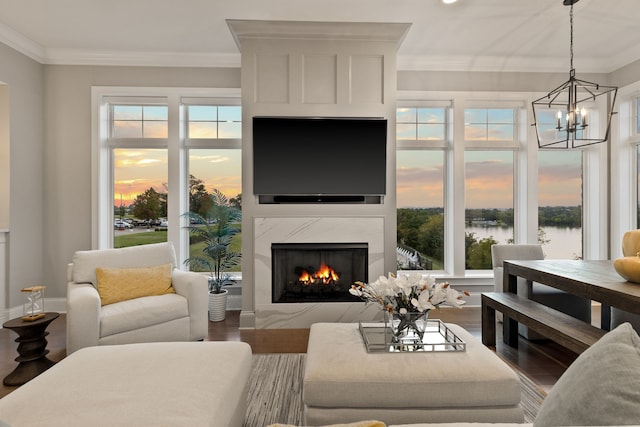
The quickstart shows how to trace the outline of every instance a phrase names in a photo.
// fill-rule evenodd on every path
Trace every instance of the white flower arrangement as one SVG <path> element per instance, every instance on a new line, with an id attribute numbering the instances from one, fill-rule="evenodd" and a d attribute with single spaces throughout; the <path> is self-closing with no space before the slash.
<path id="1" fill-rule="evenodd" d="M 384 310 L 390 313 L 397 313 L 402 315 L 411 312 L 425 312 L 444 304 L 459 308 L 466 303 L 463 296 L 469 296 L 469 292 L 459 292 L 455 290 L 446 282 L 436 283 L 435 278 L 428 275 L 425 277 L 417 272 L 409 274 L 401 274 L 397 276 L 391 273 L 387 277 L 381 276 L 375 281 L 369 284 L 357 282 L 348 290 L 351 294 L 359 297 L 367 303 L 372 302 L 381 305 Z"/>

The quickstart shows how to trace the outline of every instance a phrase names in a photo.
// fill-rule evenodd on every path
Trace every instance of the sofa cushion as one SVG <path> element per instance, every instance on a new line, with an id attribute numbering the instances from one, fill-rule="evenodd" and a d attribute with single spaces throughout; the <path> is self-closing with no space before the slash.
<path id="1" fill-rule="evenodd" d="M 171 284 L 172 265 L 170 263 L 151 267 L 129 268 L 96 268 L 97 288 L 103 306 L 118 302 L 146 296 L 151 296 L 175 293 L 175 291 Z"/>
<path id="2" fill-rule="evenodd" d="M 380 421 L 370 420 L 362 421 L 343 424 L 336 424 L 321 426 L 322 427 L 386 427 L 385 423 Z M 267 427 L 298 427 L 295 425 L 285 424 L 281 424 L 275 423 L 277 424 L 272 424 Z"/>
<path id="3" fill-rule="evenodd" d="M 101 312 L 100 333 L 100 337 L 103 337 L 146 327 L 182 318 L 189 316 L 187 299 L 180 295 L 176 294 L 168 294 L 159 296 L 143 297 L 103 306 Z"/>
<path id="4" fill-rule="evenodd" d="M 129 247 L 125 248 L 96 250 L 80 251 L 75 252 L 73 257 L 72 276 L 73 281 L 77 283 L 92 283 L 94 287 L 97 287 L 96 268 L 100 267 L 105 268 L 124 268 L 147 267 L 170 263 L 173 267 L 177 267 L 175 251 L 173 245 L 169 242 Z"/>
<path id="5" fill-rule="evenodd" d="M 239 342 L 165 342 L 159 343 L 133 344 L 87 347 L 73 353 L 48 370 L 0 400 L 0 419 L 15 427 L 159 426 L 170 427 L 201 426 L 242 426 L 245 414 L 252 358 L 250 345 Z"/>
<path id="6" fill-rule="evenodd" d="M 637 424 L 640 420 L 640 370 L 640 338 L 629 323 L 624 323 L 605 335 L 595 344 L 577 358 L 559 379 L 543 402 L 534 422 L 534 426 L 619 425 Z"/>

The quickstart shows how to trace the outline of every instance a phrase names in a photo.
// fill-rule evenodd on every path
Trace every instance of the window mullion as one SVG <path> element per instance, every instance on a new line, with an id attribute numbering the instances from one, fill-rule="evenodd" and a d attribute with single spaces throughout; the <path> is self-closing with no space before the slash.
<path id="1" fill-rule="evenodd" d="M 181 136 L 180 109 L 180 96 L 173 95 L 168 98 L 168 144 L 167 148 L 168 188 L 167 218 L 169 223 L 167 239 L 174 244 L 177 251 L 178 263 L 182 266 L 182 260 L 188 256 L 187 253 L 188 245 L 183 237 L 182 219 L 181 215 L 188 210 L 185 192 L 183 189 L 187 188 L 186 165 L 186 158 L 183 140 Z"/>

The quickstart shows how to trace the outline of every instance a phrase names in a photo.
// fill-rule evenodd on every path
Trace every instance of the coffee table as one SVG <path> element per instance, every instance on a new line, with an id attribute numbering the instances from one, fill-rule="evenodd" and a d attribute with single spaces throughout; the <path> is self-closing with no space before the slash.
<path id="1" fill-rule="evenodd" d="M 15 360 L 20 364 L 8 375 L 3 379 L 3 384 L 9 386 L 15 386 L 24 384 L 49 368 L 56 363 L 50 360 L 46 356 L 50 351 L 46 349 L 47 343 L 46 337 L 49 333 L 45 331 L 49 324 L 54 320 L 59 317 L 59 314 L 54 312 L 47 312 L 44 317 L 33 321 L 26 321 L 21 318 L 12 319 L 3 324 L 3 328 L 11 329 L 19 335 L 15 341 L 19 343 L 17 350 L 19 355 Z"/>
<path id="2" fill-rule="evenodd" d="M 365 419 L 375 419 L 391 424 L 463 422 L 523 423 L 524 418 L 521 406 L 521 385 L 517 373 L 488 348 L 457 324 L 445 324 L 466 343 L 466 350 L 457 352 L 426 352 L 368 353 L 356 323 L 316 323 L 311 326 L 303 382 L 304 421 L 306 425 L 317 425 L 352 422 Z"/>

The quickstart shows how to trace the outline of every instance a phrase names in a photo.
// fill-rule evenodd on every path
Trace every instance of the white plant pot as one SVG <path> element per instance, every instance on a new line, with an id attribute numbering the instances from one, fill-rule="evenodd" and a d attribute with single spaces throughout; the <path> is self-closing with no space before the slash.
<path id="1" fill-rule="evenodd" d="M 208 307 L 209 311 L 209 321 L 220 321 L 225 320 L 227 302 L 227 298 L 228 290 L 224 289 L 221 293 L 209 293 L 209 303 Z"/>

